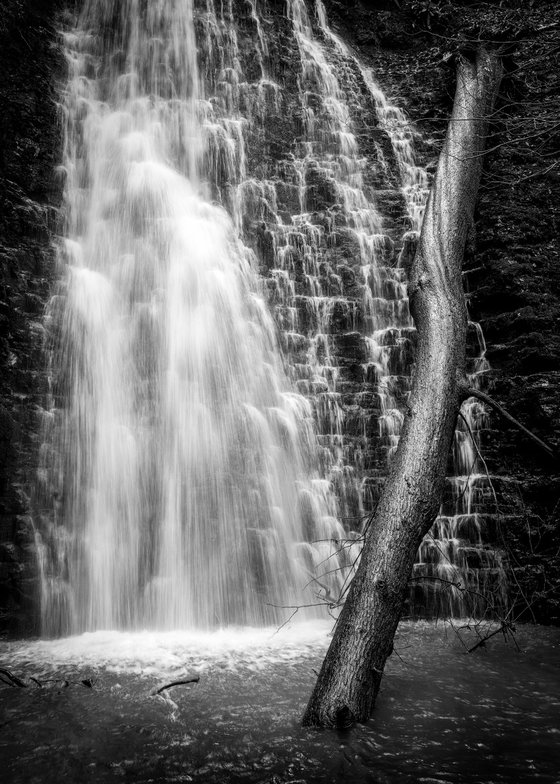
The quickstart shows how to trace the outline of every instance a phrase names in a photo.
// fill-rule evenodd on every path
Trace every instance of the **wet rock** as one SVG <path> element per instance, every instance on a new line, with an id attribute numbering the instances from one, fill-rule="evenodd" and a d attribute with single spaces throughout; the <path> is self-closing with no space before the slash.
<path id="1" fill-rule="evenodd" d="M 29 519 L 20 515 L 29 511 L 28 493 L 22 491 L 21 481 L 28 482 L 33 475 L 36 458 L 36 435 L 38 422 L 33 412 L 45 389 L 42 337 L 36 330 L 37 319 L 42 317 L 54 268 L 52 232 L 57 229 L 56 212 L 61 196 L 61 184 L 54 176 L 60 148 L 59 118 L 56 103 L 56 83 L 64 68 L 54 16 L 60 4 L 50 0 L 43 3 L 7 1 L 3 4 L 0 25 L 0 101 L 3 108 L 0 120 L 0 261 L 0 575 L 0 631 L 22 632 L 34 629 L 34 578 L 23 588 L 22 575 L 33 574 L 35 568 Z"/>

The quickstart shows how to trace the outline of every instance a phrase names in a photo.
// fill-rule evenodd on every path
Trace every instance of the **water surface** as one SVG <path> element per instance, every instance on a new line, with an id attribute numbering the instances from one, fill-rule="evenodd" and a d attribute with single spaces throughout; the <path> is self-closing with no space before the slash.
<path id="1" fill-rule="evenodd" d="M 4 781 L 48 784 L 61 781 L 98 782 L 237 782 L 281 784 L 292 782 L 463 782 L 485 784 L 496 782 L 558 782 L 560 757 L 560 676 L 558 665 L 560 630 L 521 626 L 517 633 L 518 649 L 498 636 L 469 656 L 449 624 L 402 623 L 371 722 L 347 732 L 304 730 L 298 724 L 328 641 L 326 626 L 316 623 L 284 629 L 222 631 L 211 634 L 95 633 L 59 641 L 2 645 L 2 665 L 21 677 L 66 678 L 71 685 L 60 682 L 20 689 L 2 686 L 0 753 Z M 172 688 L 161 696 L 152 696 L 157 687 L 194 671 L 200 673 L 200 683 Z M 91 690 L 79 684 L 80 679 L 96 679 Z"/>

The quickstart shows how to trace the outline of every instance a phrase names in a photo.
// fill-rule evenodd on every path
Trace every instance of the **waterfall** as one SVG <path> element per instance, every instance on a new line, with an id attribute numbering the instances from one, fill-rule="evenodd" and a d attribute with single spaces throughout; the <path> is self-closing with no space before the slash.
<path id="1" fill-rule="evenodd" d="M 240 242 L 225 209 L 209 201 L 203 159 L 222 144 L 231 150 L 240 180 L 244 176 L 238 121 L 214 117 L 199 78 L 192 4 L 179 0 L 144 4 L 90 1 L 85 6 L 76 29 L 65 38 L 69 78 L 64 98 L 67 231 L 63 251 L 66 273 L 50 308 L 48 322 L 53 344 L 51 424 L 54 462 L 46 473 L 59 501 L 56 518 L 41 536 L 44 590 L 44 625 L 47 632 L 149 625 L 166 628 L 276 622 L 283 616 L 276 604 L 306 603 L 305 586 L 311 579 L 309 559 L 329 557 L 324 546 L 312 542 L 341 537 L 334 498 L 317 475 L 318 459 L 309 403 L 292 389 L 284 373 L 272 321 L 263 299 L 252 252 Z"/>
<path id="2" fill-rule="evenodd" d="M 74 29 L 64 34 L 69 77 L 60 102 L 64 120 L 65 236 L 60 249 L 60 281 L 46 315 L 51 382 L 36 499 L 44 633 L 57 634 L 100 628 L 179 628 L 283 622 L 287 606 L 302 606 L 303 616 L 337 604 L 357 563 L 362 522 L 373 509 L 401 429 L 415 338 L 406 296 L 406 273 L 399 260 L 420 225 L 429 184 L 425 170 L 416 163 L 413 131 L 404 113 L 388 101 L 372 75 L 330 28 L 322 1 L 287 0 L 287 12 L 259 0 L 85 0 Z M 473 402 L 457 435 L 454 510 L 438 522 L 473 516 L 475 494 L 487 493 L 470 435 L 477 429 L 483 410 Z M 427 554 L 421 550 L 418 577 L 436 578 L 446 566 Z M 460 543 L 456 522 L 440 534 L 455 560 Z M 463 551 L 458 569 L 468 583 L 471 562 Z M 483 551 L 475 518 L 472 550 Z M 484 373 L 483 350 L 472 375 Z M 464 611 L 453 598 L 452 614 Z"/>
<path id="3" fill-rule="evenodd" d="M 453 617 L 501 612 L 507 603 L 507 583 L 500 552 L 483 545 L 483 526 L 495 528 L 496 498 L 481 450 L 480 431 L 486 426 L 486 411 L 477 399 L 471 397 L 462 406 L 452 450 L 453 475 L 448 480 L 450 488 L 435 524 L 420 546 L 413 574 L 410 607 L 413 614 Z M 410 233 L 403 236 L 403 256 L 407 251 L 407 239 L 419 234 L 429 191 L 428 177 L 425 169 L 417 164 L 413 129 L 406 115 L 399 107 L 392 105 L 376 82 L 370 69 L 364 67 L 341 38 L 330 29 L 323 1 L 316 0 L 317 18 L 321 31 L 345 60 L 350 60 L 361 76 L 374 101 L 378 123 L 389 137 L 409 220 Z M 381 408 L 379 419 L 380 433 L 390 438 L 389 461 L 396 448 L 402 424 L 402 407 L 396 394 L 391 367 L 406 375 L 408 357 L 400 355 L 399 345 L 405 342 L 413 325 L 406 306 L 397 310 L 387 326 L 391 334 L 396 336 L 396 347 L 387 346 L 383 325 L 370 336 L 373 357 L 382 359 L 378 385 Z M 471 336 L 468 375 L 471 386 L 480 389 L 490 368 L 486 356 L 486 345 L 480 324 L 468 322 Z M 380 285 L 384 279 L 373 271 L 373 290 L 383 291 Z"/>

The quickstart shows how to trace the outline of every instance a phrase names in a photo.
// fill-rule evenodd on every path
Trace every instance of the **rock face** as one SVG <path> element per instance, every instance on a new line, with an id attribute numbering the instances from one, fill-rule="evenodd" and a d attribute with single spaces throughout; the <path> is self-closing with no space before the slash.
<path id="1" fill-rule="evenodd" d="M 8 0 L 3 3 L 0 24 L 0 324 L 0 629 L 27 634 L 35 629 L 36 587 L 35 561 L 33 557 L 33 526 L 29 511 L 28 484 L 37 460 L 39 419 L 38 412 L 45 386 L 45 365 L 42 353 L 42 318 L 54 267 L 51 239 L 57 223 L 57 210 L 61 196 L 55 173 L 60 147 L 56 83 L 64 68 L 53 23 L 56 2 L 23 2 Z"/>
<path id="2" fill-rule="evenodd" d="M 490 392 L 529 428 L 554 445 L 559 446 L 560 322 L 559 250 L 554 240 L 558 227 L 558 162 L 552 121 L 540 125 L 541 136 L 534 136 L 534 122 L 516 119 L 558 103 L 558 89 L 552 81 L 558 64 L 547 52 L 547 27 L 560 17 L 554 3 L 522 18 L 523 2 L 506 17 L 499 9 L 480 22 L 468 3 L 442 4 L 410 0 L 348 3 L 334 0 L 325 3 L 334 30 L 357 51 L 395 102 L 408 110 L 422 134 L 417 147 L 426 164 L 436 159 L 453 95 L 453 51 L 464 46 L 474 25 L 481 24 L 512 40 L 511 25 L 527 39 L 508 55 L 517 72 L 506 83 L 508 108 L 497 122 L 465 273 L 471 316 L 483 326 L 491 369 Z M 246 133 L 247 165 L 254 177 L 244 194 L 240 224 L 259 261 L 292 366 L 294 383 L 323 402 L 317 408 L 318 427 L 329 465 L 336 450 L 337 405 L 344 407 L 344 452 L 335 483 L 347 517 L 357 517 L 374 503 L 383 479 L 379 467 L 391 447 L 390 432 L 383 438 L 364 440 L 364 428 L 372 431 L 379 415 L 379 398 L 372 393 L 373 369 L 364 335 L 372 328 L 365 308 L 355 241 L 342 215 L 332 210 L 338 195 L 325 165 L 305 169 L 305 204 L 301 204 L 301 171 L 297 165 L 297 141 L 306 120 L 298 103 L 297 61 L 284 0 L 267 0 L 264 6 L 269 47 L 266 57 L 286 92 L 281 111 L 272 92 L 263 96 L 275 128 L 264 143 L 259 123 Z M 33 530 L 28 496 L 39 450 L 39 416 L 46 385 L 45 359 L 42 353 L 42 317 L 54 271 L 53 239 L 62 190 L 54 171 L 60 159 L 60 128 L 57 115 L 57 82 L 64 77 L 64 64 L 53 20 L 58 3 L 8 0 L 0 28 L 0 133 L 2 300 L 0 304 L 0 626 L 12 634 L 36 631 L 37 583 L 33 558 Z M 487 522 L 486 535 L 508 553 L 517 615 L 545 622 L 558 622 L 558 534 L 552 525 L 560 489 L 557 468 L 519 433 L 492 416 L 482 436 L 483 452 L 499 498 L 500 516 Z M 387 233 L 385 253 L 390 267 L 401 247 L 406 208 L 385 174 L 366 184 L 393 194 L 383 205 Z M 369 161 L 394 155 L 385 135 L 368 123 L 372 99 L 357 87 L 351 116 L 367 141 L 363 148 Z M 247 81 L 258 81 L 258 58 L 247 55 L 259 35 L 250 0 L 236 3 L 242 64 Z M 218 136 L 207 163 L 213 169 L 217 196 L 226 204 L 236 173 Z M 272 231 L 272 205 L 281 217 L 306 210 L 318 232 L 304 226 L 299 232 Z M 224 80 L 210 87 L 226 101 L 236 88 L 233 61 Z M 309 355 L 311 346 L 324 379 L 308 378 L 297 359 Z M 309 287 L 316 285 L 333 298 L 333 307 L 324 313 Z M 326 262 L 309 274 L 310 255 L 320 246 Z M 355 465 L 367 477 L 359 490 L 351 475 Z M 329 366 L 337 371 L 336 400 L 329 388 Z M 401 343 L 409 361 L 413 337 L 403 333 Z M 258 113 L 258 101 L 249 91 L 241 100 Z M 274 182 L 274 198 L 254 180 Z M 386 293 L 397 289 L 400 280 L 381 281 Z M 279 246 L 283 249 L 284 271 L 274 261 Z M 202 70 L 212 67 L 211 55 L 200 63 Z M 541 49 L 536 53 L 530 37 L 537 35 Z M 330 331 L 329 345 L 316 336 Z M 294 284 L 282 273 L 291 269 Z M 268 34 L 273 19 L 277 32 Z M 537 67 L 528 63 L 539 54 Z"/>

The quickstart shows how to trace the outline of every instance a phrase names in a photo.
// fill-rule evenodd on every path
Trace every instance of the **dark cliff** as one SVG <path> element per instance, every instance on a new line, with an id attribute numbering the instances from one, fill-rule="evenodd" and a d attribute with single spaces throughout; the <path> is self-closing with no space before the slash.
<path id="1" fill-rule="evenodd" d="M 39 408 L 45 388 L 45 374 L 42 353 L 42 317 L 54 269 L 54 256 L 51 240 L 57 221 L 57 208 L 61 199 L 54 170 L 59 161 L 60 137 L 57 104 L 57 82 L 64 68 L 53 19 L 57 9 L 55 1 L 31 2 L 8 0 L 3 3 L 0 24 L 0 425 L 0 627 L 10 631 L 27 632 L 34 630 L 37 586 L 33 553 L 33 528 L 29 512 L 28 484 L 34 470 L 38 448 Z"/>

